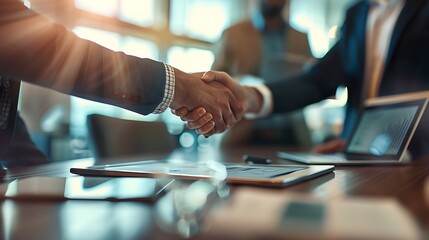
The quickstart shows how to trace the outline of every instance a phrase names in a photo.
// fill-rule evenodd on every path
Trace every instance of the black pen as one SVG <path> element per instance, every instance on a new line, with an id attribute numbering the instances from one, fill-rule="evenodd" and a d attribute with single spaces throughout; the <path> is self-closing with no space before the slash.
<path id="1" fill-rule="evenodd" d="M 272 160 L 268 158 L 261 157 L 249 155 L 243 155 L 242 159 L 247 163 L 250 164 L 268 164 L 272 163 Z"/>

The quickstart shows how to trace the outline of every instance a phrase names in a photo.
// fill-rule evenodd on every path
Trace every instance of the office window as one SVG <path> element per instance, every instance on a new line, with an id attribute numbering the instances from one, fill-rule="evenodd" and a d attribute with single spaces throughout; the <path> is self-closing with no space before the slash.
<path id="1" fill-rule="evenodd" d="M 154 7 L 155 7 L 154 0 L 121 0 L 119 6 L 119 19 L 123 20 L 123 21 L 142 26 L 151 26 L 154 22 L 155 17 L 154 14 L 155 14 Z"/>
<path id="2" fill-rule="evenodd" d="M 167 55 L 167 63 L 168 63 L 186 72 L 200 72 L 210 70 L 212 64 L 214 60 L 214 55 L 212 51 L 195 48 L 186 48 L 177 46 L 173 46 L 168 50 Z"/>
<path id="3" fill-rule="evenodd" d="M 122 21 L 134 24 L 141 26 L 149 26 L 153 24 L 155 17 L 154 13 L 155 1 L 153 0 L 75 0 L 75 6 L 79 9 L 98 14 L 109 17 L 116 17 Z"/>
<path id="4" fill-rule="evenodd" d="M 118 0 L 75 0 L 75 6 L 80 9 L 94 13 L 110 17 L 112 17 L 116 15 L 118 4 Z"/>
<path id="5" fill-rule="evenodd" d="M 78 26 L 73 29 L 74 33 L 81 38 L 89 40 L 97 43 L 103 46 L 112 50 L 117 51 L 120 49 L 120 40 L 121 36 L 119 34 L 107 31 L 91 28 L 80 26 Z"/>
<path id="6" fill-rule="evenodd" d="M 315 57 L 320 58 L 324 56 L 335 43 L 337 39 L 337 31 L 343 21 L 346 9 L 357 0 L 291 0 L 290 5 L 289 23 L 296 29 L 308 34 L 310 46 L 313 54 Z"/>
<path id="7" fill-rule="evenodd" d="M 219 39 L 223 30 L 227 27 L 234 21 L 242 17 L 243 11 L 236 11 L 242 7 L 241 1 L 220 0 L 215 1 L 199 0 L 171 0 L 170 23 L 170 31 L 177 35 L 182 35 L 212 42 Z"/>
<path id="8" fill-rule="evenodd" d="M 129 55 L 131 55 L 143 58 L 150 58 L 156 60 L 160 59 L 159 58 L 159 53 L 158 48 L 155 43 L 154 43 L 150 41 L 139 38 L 128 36 L 126 36 L 122 38 L 120 50 Z"/>

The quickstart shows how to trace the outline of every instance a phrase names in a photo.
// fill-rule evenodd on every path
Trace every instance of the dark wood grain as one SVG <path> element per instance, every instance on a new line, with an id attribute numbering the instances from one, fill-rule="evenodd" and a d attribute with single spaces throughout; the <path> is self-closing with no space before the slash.
<path id="1" fill-rule="evenodd" d="M 154 204 L 129 202 L 77 201 L 53 202 L 41 202 L 2 200 L 0 204 L 1 214 L 1 227 L 0 238 L 5 239 L 148 239 L 168 239 L 181 238 L 174 232 L 170 232 L 168 228 L 160 226 Z M 429 157 L 417 160 L 405 166 L 367 166 L 337 167 L 335 172 L 285 188 L 275 190 L 281 192 L 307 193 L 323 198 L 363 197 L 384 198 L 394 198 L 409 212 L 426 232 L 429 227 L 429 179 Z M 69 167 L 78 164 L 91 164 L 90 160 L 79 160 L 30 168 L 12 169 L 8 175 L 9 179 L 38 175 L 44 175 L 67 176 Z M 276 153 L 280 148 L 249 148 L 221 152 L 216 160 L 227 162 L 241 162 L 242 154 L 250 154 L 272 158 L 279 163 L 287 163 L 276 158 Z M 190 156 L 185 154 L 187 159 L 205 157 L 201 154 Z M 234 189 L 241 187 L 235 185 L 232 189 L 232 197 L 234 197 Z M 204 234 L 202 233 L 196 237 L 204 239 Z M 147 159 L 157 159 L 153 155 Z"/>

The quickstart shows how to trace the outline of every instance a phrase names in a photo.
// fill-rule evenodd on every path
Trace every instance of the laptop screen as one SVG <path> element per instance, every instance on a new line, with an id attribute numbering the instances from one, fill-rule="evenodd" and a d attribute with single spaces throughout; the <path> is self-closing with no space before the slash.
<path id="1" fill-rule="evenodd" d="M 377 106 L 368 107 L 364 110 L 358 123 L 349 141 L 345 151 L 348 156 L 358 155 L 361 159 L 363 154 L 369 158 L 384 159 L 401 155 L 408 145 L 410 138 L 416 127 L 426 100 L 399 102 Z"/>

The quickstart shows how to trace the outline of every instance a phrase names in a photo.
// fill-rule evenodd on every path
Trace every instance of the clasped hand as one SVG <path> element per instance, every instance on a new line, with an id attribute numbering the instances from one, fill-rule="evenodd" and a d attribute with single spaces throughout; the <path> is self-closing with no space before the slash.
<path id="1" fill-rule="evenodd" d="M 227 74 L 222 72 L 209 71 L 205 73 L 186 74 L 176 69 L 176 92 L 171 108 L 173 113 L 178 116 L 187 123 L 188 128 L 195 129 L 197 133 L 207 136 L 217 133 L 221 133 L 233 126 L 243 117 L 244 113 L 248 110 L 249 106 L 247 99 L 246 88 L 241 85 Z"/>

